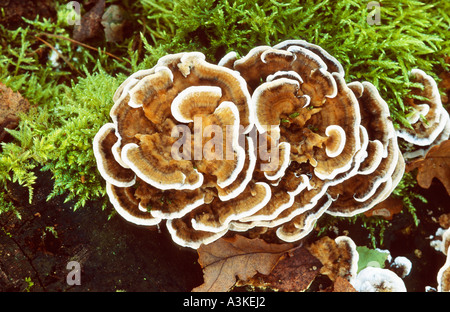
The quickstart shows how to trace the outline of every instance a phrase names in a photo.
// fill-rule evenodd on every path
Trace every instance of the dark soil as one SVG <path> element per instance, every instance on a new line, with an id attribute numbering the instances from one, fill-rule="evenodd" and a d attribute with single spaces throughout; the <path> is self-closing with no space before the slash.
<path id="1" fill-rule="evenodd" d="M 2 8 L 2 13 L 0 16 L 0 23 L 4 26 L 9 29 L 15 29 L 25 24 L 23 18 L 27 19 L 32 20 L 38 15 L 43 18 L 51 18 L 56 16 L 56 12 L 54 6 L 53 0 L 2 0 L 0 3 L 0 8 Z"/>
<path id="2" fill-rule="evenodd" d="M 429 190 L 417 189 L 428 201 L 427 205 L 419 201 L 415 202 L 417 216 L 420 221 L 418 226 L 416 227 L 410 214 L 406 213 L 400 214 L 393 218 L 391 225 L 385 233 L 385 241 L 382 247 L 389 250 L 393 258 L 399 256 L 403 256 L 409 259 L 412 263 L 412 268 L 411 272 L 404 280 L 407 290 L 411 292 L 424 292 L 426 286 L 437 287 L 437 274 L 440 268 L 444 265 L 446 258 L 443 253 L 435 250 L 430 244 L 435 237 L 436 231 L 440 226 L 438 220 L 440 215 L 450 212 L 450 197 L 441 183 L 435 179 Z"/>
<path id="3" fill-rule="evenodd" d="M 22 217 L 20 221 L 13 213 L 0 215 L 0 291 L 93 291 L 97 292 L 134 291 L 188 291 L 203 283 L 202 273 L 197 261 L 197 253 L 191 249 L 178 247 L 172 241 L 164 228 L 160 234 L 157 229 L 152 230 L 131 225 L 117 215 L 108 221 L 109 211 L 102 211 L 99 203 L 91 203 L 87 206 L 74 212 L 71 203 L 64 203 L 64 198 L 58 198 L 48 202 L 44 199 L 51 189 L 51 178 L 46 174 L 41 174 L 36 188 L 35 201 L 32 205 L 25 205 L 19 209 Z M 73 268 L 66 269 L 69 261 L 77 261 L 81 268 L 81 285 L 68 285 L 67 276 Z M 29 198 L 21 188 L 15 188 L 16 195 L 22 198 Z"/>

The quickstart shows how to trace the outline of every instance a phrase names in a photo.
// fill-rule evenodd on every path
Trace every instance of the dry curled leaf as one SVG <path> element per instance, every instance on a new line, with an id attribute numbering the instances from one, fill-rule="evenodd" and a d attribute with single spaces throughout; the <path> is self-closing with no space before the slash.
<path id="1" fill-rule="evenodd" d="M 193 289 L 193 291 L 202 292 L 222 292 L 230 290 L 236 283 L 236 278 L 245 282 L 259 272 L 268 276 L 283 254 L 293 248 L 293 244 L 269 244 L 261 239 L 249 239 L 239 235 L 229 238 L 222 238 L 210 244 L 201 246 L 198 250 L 199 258 L 199 262 L 203 269 L 204 275 L 204 284 Z"/>
<path id="2" fill-rule="evenodd" d="M 269 275 L 258 274 L 247 284 L 257 287 L 268 287 L 274 290 L 288 292 L 299 292 L 307 290 L 316 277 L 320 272 L 322 265 L 320 261 L 315 257 L 304 247 L 297 247 L 284 255 L 275 266 Z"/>
<path id="3" fill-rule="evenodd" d="M 446 189 L 448 194 L 450 195 L 450 140 L 446 140 L 440 144 L 432 147 L 426 154 L 425 158 L 418 160 L 414 162 L 409 166 L 409 170 L 414 170 L 412 169 L 418 168 L 417 179 L 419 185 L 423 188 L 428 189 L 431 185 L 433 178 L 436 178 L 440 180 Z"/>

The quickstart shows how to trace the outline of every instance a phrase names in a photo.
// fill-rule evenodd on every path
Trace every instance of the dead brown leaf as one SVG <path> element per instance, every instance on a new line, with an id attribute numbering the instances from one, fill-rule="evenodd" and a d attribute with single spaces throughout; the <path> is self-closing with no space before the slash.
<path id="1" fill-rule="evenodd" d="M 375 216 L 380 216 L 387 220 L 392 220 L 393 216 L 396 214 L 400 213 L 403 209 L 403 203 L 402 199 L 398 198 L 388 197 L 387 199 L 376 205 L 368 211 L 364 212 L 364 215 L 368 217 Z"/>
<path id="2" fill-rule="evenodd" d="M 450 195 L 450 140 L 446 140 L 440 144 L 432 147 L 427 153 L 425 157 L 416 161 L 409 165 L 409 170 L 418 169 L 417 178 L 418 184 L 423 188 L 428 189 L 431 185 L 433 178 L 436 178 L 440 180 L 446 189 L 448 194 Z"/>
<path id="3" fill-rule="evenodd" d="M 338 276 L 335 281 L 333 287 L 333 292 L 357 292 L 356 290 L 351 284 L 348 280 L 340 276 Z"/>
<path id="4" fill-rule="evenodd" d="M 6 135 L 5 128 L 14 129 L 18 125 L 19 121 L 18 113 L 22 112 L 27 112 L 30 107 L 30 103 L 17 92 L 14 92 L 9 88 L 0 82 L 0 141 L 3 141 Z"/>
<path id="5" fill-rule="evenodd" d="M 301 292 L 307 290 L 310 285 L 319 273 L 322 266 L 321 262 L 315 257 L 304 247 L 297 247 L 284 255 L 273 269 L 269 275 L 258 274 L 247 284 L 257 287 L 269 287 L 274 290 L 286 292 Z"/>
<path id="6" fill-rule="evenodd" d="M 438 221 L 439 219 L 439 224 L 442 228 L 446 229 L 450 228 L 450 213 L 446 213 L 441 215 L 440 214 Z"/>
<path id="7" fill-rule="evenodd" d="M 268 275 L 284 254 L 293 248 L 293 244 L 269 244 L 261 239 L 249 239 L 239 235 L 229 238 L 222 238 L 210 244 L 201 246 L 198 250 L 199 258 L 199 262 L 203 269 L 204 275 L 204 284 L 193 289 L 193 291 L 200 292 L 222 292 L 229 291 L 235 284 L 237 280 L 246 281 L 259 272 L 264 275 Z"/>

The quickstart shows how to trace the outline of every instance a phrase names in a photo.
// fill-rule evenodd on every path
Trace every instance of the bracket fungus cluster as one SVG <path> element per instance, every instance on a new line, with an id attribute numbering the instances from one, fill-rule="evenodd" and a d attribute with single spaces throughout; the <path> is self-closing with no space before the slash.
<path id="1" fill-rule="evenodd" d="M 404 161 L 397 143 L 397 134 L 390 119 L 388 106 L 370 82 L 345 83 L 342 65 L 322 48 L 302 40 L 289 40 L 276 45 L 256 47 L 240 59 L 233 51 L 216 64 L 208 63 L 202 53 L 190 52 L 164 56 L 152 69 L 136 72 L 122 83 L 114 95 L 114 105 L 109 113 L 112 121 L 101 128 L 95 137 L 93 147 L 99 171 L 106 181 L 108 195 L 117 212 L 130 222 L 150 226 L 164 222 L 174 241 L 180 245 L 193 248 L 212 242 L 230 231 L 244 232 L 254 228 L 272 229 L 281 240 L 291 242 L 300 240 L 311 231 L 316 220 L 325 213 L 337 216 L 352 216 L 370 209 L 389 195 L 403 176 Z"/>

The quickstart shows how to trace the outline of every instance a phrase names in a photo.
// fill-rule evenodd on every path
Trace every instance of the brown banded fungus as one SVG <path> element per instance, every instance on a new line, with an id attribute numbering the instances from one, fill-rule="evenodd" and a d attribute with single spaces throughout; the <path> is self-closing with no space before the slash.
<path id="1" fill-rule="evenodd" d="M 279 238 L 284 241 L 296 241 L 307 235 L 312 229 L 317 219 L 326 212 L 334 215 L 351 216 L 365 211 L 388 196 L 396 186 L 404 172 L 404 162 L 397 144 L 397 137 L 390 118 L 387 104 L 382 100 L 374 86 L 367 82 L 347 84 L 344 79 L 344 70 L 338 61 L 323 49 L 301 40 L 289 40 L 272 47 L 266 46 L 256 47 L 239 60 L 235 54 L 227 54 L 220 63 L 229 68 L 239 71 L 246 80 L 251 94 L 256 128 L 259 133 L 268 137 L 272 147 L 276 149 L 283 145 L 291 147 L 289 161 L 283 170 L 284 174 L 276 183 L 271 182 L 265 173 L 266 182 L 272 185 L 272 198 L 276 199 L 251 216 L 232 222 L 232 230 L 243 231 L 256 227 L 274 228 Z M 284 180 L 292 175 L 298 179 L 296 191 L 287 192 Z"/>
<path id="2" fill-rule="evenodd" d="M 112 121 L 101 128 L 94 140 L 94 151 L 100 173 L 107 182 L 108 195 L 114 207 L 126 219 L 137 224 L 150 225 L 164 223 L 177 244 L 193 248 L 210 243 L 232 231 L 239 232 L 267 229 L 283 241 L 298 241 L 310 233 L 317 219 L 325 213 L 341 216 L 351 216 L 368 210 L 390 194 L 404 174 L 404 162 L 397 143 L 397 135 L 390 120 L 388 107 L 372 84 L 365 82 L 345 83 L 343 66 L 322 48 L 302 40 L 288 40 L 273 47 L 267 46 L 256 47 L 240 59 L 231 51 L 216 65 L 207 62 L 203 54 L 196 52 L 175 54 L 162 57 L 153 68 L 137 72 L 124 81 L 114 95 L 114 104 L 110 114 Z"/>
<path id="3" fill-rule="evenodd" d="M 107 182 L 108 195 L 115 209 L 128 221 L 143 225 L 154 225 L 165 219 L 170 220 L 189 216 L 188 222 L 194 221 L 200 232 L 204 227 L 214 231 L 212 236 L 226 228 L 231 219 L 251 214 L 270 199 L 270 187 L 262 182 L 249 184 L 255 167 L 254 145 L 250 138 L 239 142 L 240 134 L 249 132 L 253 125 L 250 107 L 251 99 L 244 80 L 237 72 L 206 62 L 203 54 L 194 52 L 169 55 L 160 59 L 154 68 L 137 72 L 123 82 L 114 95 L 114 104 L 110 114 L 112 121 L 101 128 L 94 139 L 94 152 L 101 175 Z M 213 207 L 222 214 L 215 222 L 208 219 L 208 212 L 213 218 L 215 211 L 207 208 Z M 182 245 L 189 245 L 188 237 L 183 237 L 181 228 L 177 228 L 174 234 L 182 237 L 185 241 Z"/>
<path id="4" fill-rule="evenodd" d="M 399 149 L 393 125 L 389 118 L 389 110 L 387 104 L 381 97 L 373 85 L 367 82 L 356 82 L 349 85 L 357 97 L 360 106 L 361 118 L 361 126 L 366 148 L 363 156 L 355 165 L 358 169 L 356 173 L 341 183 L 330 187 L 328 192 L 335 200 L 327 212 L 332 215 L 343 216 L 351 216 L 366 211 L 386 198 L 392 191 L 398 183 L 404 172 L 404 161 Z"/>
<path id="5" fill-rule="evenodd" d="M 356 246 L 353 240 L 347 236 L 338 236 L 334 240 L 326 236 L 317 240 L 308 246 L 308 251 L 318 259 L 319 259 L 323 266 L 320 270 L 320 274 L 327 275 L 333 282 L 339 277 L 346 279 L 351 283 L 353 283 L 357 275 L 359 256 Z"/>
<path id="6" fill-rule="evenodd" d="M 411 97 L 405 98 L 405 105 L 412 111 L 409 115 L 408 120 L 412 127 L 401 126 L 397 131 L 398 137 L 405 142 L 407 146 L 407 150 L 404 154 L 406 159 L 412 159 L 425 156 L 427 152 L 432 146 L 440 144 L 443 141 L 449 139 L 450 133 L 450 119 L 449 114 L 443 106 L 436 81 L 420 69 L 413 69 L 411 72 L 411 81 L 420 84 L 423 88 L 419 87 L 412 88 Z"/>

